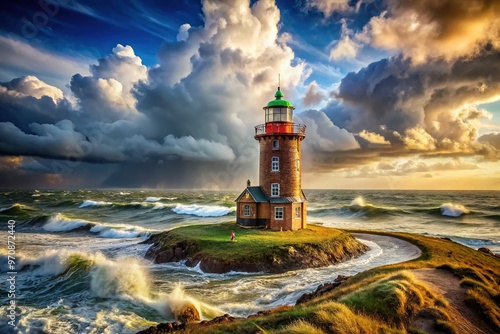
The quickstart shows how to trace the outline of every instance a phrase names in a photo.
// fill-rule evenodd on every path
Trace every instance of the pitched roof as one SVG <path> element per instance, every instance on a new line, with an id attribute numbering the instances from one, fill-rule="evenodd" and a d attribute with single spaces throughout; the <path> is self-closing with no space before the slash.
<path id="1" fill-rule="evenodd" d="M 302 191 L 302 196 L 284 197 L 268 197 L 260 186 L 252 186 L 247 188 L 236 198 L 235 202 L 240 201 L 247 191 L 256 203 L 297 203 L 308 202 L 303 192 Z"/>
<path id="2" fill-rule="evenodd" d="M 250 186 L 252 187 L 247 187 L 237 198 L 235 201 L 237 202 L 244 196 L 246 192 L 248 192 L 255 202 L 259 203 L 260 202 L 269 202 L 269 200 L 267 196 L 263 190 L 260 186 Z"/>

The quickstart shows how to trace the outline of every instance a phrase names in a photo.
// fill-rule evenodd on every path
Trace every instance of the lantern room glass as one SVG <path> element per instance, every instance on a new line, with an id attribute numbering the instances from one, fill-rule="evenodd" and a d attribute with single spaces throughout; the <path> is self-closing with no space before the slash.
<path id="1" fill-rule="evenodd" d="M 291 107 L 268 107 L 270 108 L 265 108 L 265 122 L 292 122 L 293 116 L 293 108 Z"/>

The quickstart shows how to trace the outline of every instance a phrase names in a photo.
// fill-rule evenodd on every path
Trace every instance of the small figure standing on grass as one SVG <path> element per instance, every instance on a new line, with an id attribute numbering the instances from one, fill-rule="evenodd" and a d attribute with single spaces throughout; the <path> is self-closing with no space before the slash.
<path id="1" fill-rule="evenodd" d="M 235 240 L 235 234 L 233 230 L 231 233 L 231 241 L 234 242 Z"/>

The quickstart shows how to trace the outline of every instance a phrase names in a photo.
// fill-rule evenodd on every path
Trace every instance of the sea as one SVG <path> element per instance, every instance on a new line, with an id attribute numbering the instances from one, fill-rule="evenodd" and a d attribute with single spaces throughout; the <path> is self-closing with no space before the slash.
<path id="1" fill-rule="evenodd" d="M 304 293 L 313 291 L 322 283 L 333 281 L 338 275 L 351 275 L 381 265 L 409 260 L 410 256 L 389 240 L 377 242 L 359 239 L 371 248 L 360 257 L 329 267 L 293 271 L 281 274 L 233 272 L 222 274 L 204 273 L 199 267 L 189 268 L 183 262 L 156 264 L 143 258 L 150 245 L 143 243 L 150 235 L 182 226 L 235 221 L 235 199 L 241 191 L 165 190 L 6 190 L 0 191 L 0 221 L 2 225 L 0 263 L 2 278 L 0 285 L 0 333 L 134 333 L 161 322 L 174 321 L 173 310 L 188 302 L 196 306 L 205 320 L 224 314 L 243 317 L 259 311 L 292 304 Z M 485 247 L 500 254 L 500 193 L 495 191 L 420 191 L 304 190 L 308 200 L 308 222 L 334 228 L 344 228 L 408 232 L 437 237 L 446 237 L 471 248 Z"/>

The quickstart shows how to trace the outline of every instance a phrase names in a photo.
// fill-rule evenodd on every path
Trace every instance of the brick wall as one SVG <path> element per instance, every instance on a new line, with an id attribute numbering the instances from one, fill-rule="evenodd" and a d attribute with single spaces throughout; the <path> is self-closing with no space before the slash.
<path id="1" fill-rule="evenodd" d="M 301 158 L 300 149 L 300 137 L 292 135 L 273 135 L 269 136 L 263 136 L 258 138 L 260 145 L 259 180 L 259 183 L 263 188 L 267 195 L 271 197 L 271 183 L 280 183 L 280 196 L 301 196 L 301 164 L 296 161 Z M 279 157 L 279 171 L 271 171 L 272 157 Z M 274 139 L 279 141 L 279 149 L 274 151 L 272 145 Z"/>

